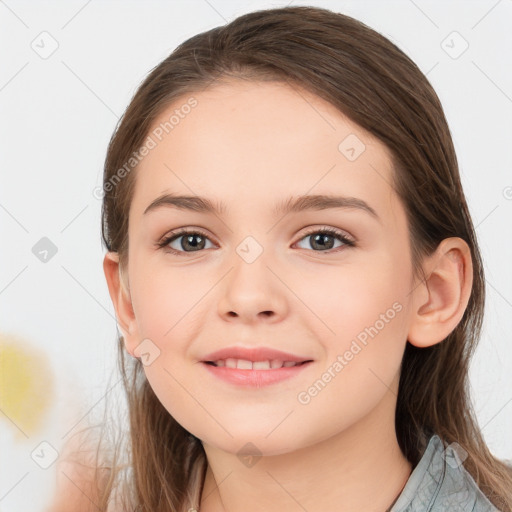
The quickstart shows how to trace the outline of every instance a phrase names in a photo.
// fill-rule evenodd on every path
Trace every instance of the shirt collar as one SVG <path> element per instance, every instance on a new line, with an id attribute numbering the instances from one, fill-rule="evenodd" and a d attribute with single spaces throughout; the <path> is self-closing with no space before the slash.
<path id="1" fill-rule="evenodd" d="M 402 492 L 390 512 L 434 512 L 440 510 L 448 510 L 458 512 L 500 512 L 490 502 L 478 487 L 470 474 L 465 468 L 463 463 L 468 453 L 457 443 L 452 443 L 446 447 L 438 435 L 432 435 L 421 459 L 412 472 Z"/>

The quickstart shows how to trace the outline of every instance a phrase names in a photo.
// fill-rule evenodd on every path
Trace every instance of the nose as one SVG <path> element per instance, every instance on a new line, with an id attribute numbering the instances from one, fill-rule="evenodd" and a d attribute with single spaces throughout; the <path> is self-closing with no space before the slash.
<path id="1" fill-rule="evenodd" d="M 248 263 L 241 258 L 236 261 L 226 277 L 221 288 L 221 297 L 218 304 L 219 314 L 229 321 L 236 320 L 240 322 L 251 323 L 259 321 L 277 321 L 283 318 L 287 310 L 287 303 L 284 290 L 286 290 L 275 271 L 268 266 L 265 257 L 261 256 L 251 263 Z"/>

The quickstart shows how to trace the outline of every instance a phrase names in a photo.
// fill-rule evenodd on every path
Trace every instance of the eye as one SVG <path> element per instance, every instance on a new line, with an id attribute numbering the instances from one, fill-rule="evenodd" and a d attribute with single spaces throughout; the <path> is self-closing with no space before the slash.
<path id="1" fill-rule="evenodd" d="M 352 247 L 356 244 L 342 232 L 333 228 L 326 227 L 324 228 L 316 228 L 309 231 L 300 241 L 309 239 L 312 247 L 320 249 L 320 250 L 314 252 L 330 252 L 336 239 L 342 242 L 341 246 L 346 245 Z M 321 250 L 326 249 L 328 250 Z"/>
<path id="2" fill-rule="evenodd" d="M 173 254 L 182 256 L 185 253 L 198 252 L 205 248 L 206 243 L 211 242 L 207 236 L 202 232 L 197 230 L 181 229 L 170 234 L 157 243 L 159 247 Z M 350 239 L 342 232 L 333 228 L 325 227 L 323 228 L 315 228 L 306 233 L 297 243 L 307 239 L 311 240 L 311 246 L 320 250 L 314 252 L 331 252 L 335 240 L 341 241 L 341 246 L 346 245 L 351 247 L 355 246 L 355 242 Z M 173 248 L 172 244 L 175 244 Z"/>
<path id="3" fill-rule="evenodd" d="M 183 229 L 172 233 L 157 244 L 158 246 L 174 254 L 183 255 L 183 253 L 193 252 L 197 252 L 205 248 L 206 241 L 210 239 L 203 233 L 199 231 Z M 175 247 L 174 247 L 170 244 L 175 244 Z M 181 242 L 177 242 L 181 239 Z"/>

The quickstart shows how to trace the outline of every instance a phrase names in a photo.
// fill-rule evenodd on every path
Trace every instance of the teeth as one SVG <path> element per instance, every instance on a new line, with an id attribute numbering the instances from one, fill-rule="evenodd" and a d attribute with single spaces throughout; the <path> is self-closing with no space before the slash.
<path id="1" fill-rule="evenodd" d="M 220 367 L 243 369 L 265 370 L 276 369 L 283 367 L 291 367 L 295 366 L 300 363 L 297 363 L 290 361 L 273 360 L 257 361 L 254 362 L 241 359 L 229 358 L 225 360 L 218 360 L 214 362 L 215 366 Z"/>
<path id="2" fill-rule="evenodd" d="M 236 368 L 237 366 L 237 360 L 232 358 L 229 358 L 225 360 L 225 366 L 229 368 Z"/>
<path id="3" fill-rule="evenodd" d="M 259 361 L 257 362 L 253 362 L 252 367 L 252 369 L 257 370 L 267 370 L 271 369 L 270 362 L 268 361 Z"/>
<path id="4" fill-rule="evenodd" d="M 253 364 L 251 361 L 239 359 L 238 361 L 237 359 L 237 363 L 236 367 L 239 369 L 247 369 L 251 370 L 253 366 Z"/>

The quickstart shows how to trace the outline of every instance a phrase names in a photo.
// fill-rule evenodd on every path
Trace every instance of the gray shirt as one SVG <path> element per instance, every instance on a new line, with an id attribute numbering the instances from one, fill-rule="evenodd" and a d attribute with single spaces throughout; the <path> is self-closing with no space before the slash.
<path id="1" fill-rule="evenodd" d="M 445 447 L 438 435 L 433 435 L 430 439 L 427 447 L 421 459 L 412 472 L 401 494 L 391 509 L 391 512 L 499 512 L 478 487 L 473 478 L 463 465 L 466 452 L 455 442 Z"/>

